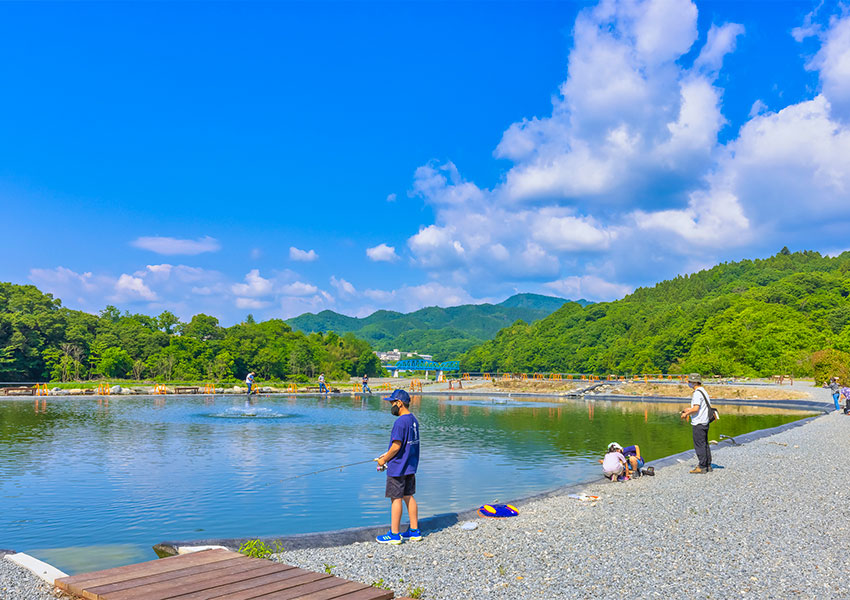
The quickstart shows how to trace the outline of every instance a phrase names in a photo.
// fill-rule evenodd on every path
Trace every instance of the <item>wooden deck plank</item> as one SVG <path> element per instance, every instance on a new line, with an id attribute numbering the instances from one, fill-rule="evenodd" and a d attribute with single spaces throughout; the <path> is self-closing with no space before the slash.
<path id="1" fill-rule="evenodd" d="M 336 577 L 266 560 L 246 557 L 226 550 L 215 549 L 57 579 L 56 586 L 71 594 L 90 600 L 387 600 L 393 598 L 393 592 Z"/>
<path id="2" fill-rule="evenodd" d="M 327 575 L 309 571 L 307 571 L 295 578 L 286 579 L 255 587 L 248 587 L 242 590 L 228 592 L 224 595 L 215 597 L 215 599 L 240 600 L 248 600 L 281 590 L 289 589 L 308 584 L 318 580 L 329 579 Z"/>
<path id="3" fill-rule="evenodd" d="M 282 586 L 279 589 L 301 585 L 315 580 L 329 578 L 328 575 L 297 569 L 290 569 L 286 571 L 276 572 L 260 577 L 243 580 L 190 593 L 175 594 L 168 596 L 168 600 L 209 600 L 215 598 L 225 598 L 229 600 L 238 592 L 266 587 Z M 293 575 L 293 571 L 299 572 Z M 248 598 L 255 597 L 249 595 Z"/>
<path id="4" fill-rule="evenodd" d="M 76 591 L 91 587 L 118 582 L 130 578 L 134 578 L 174 571 L 190 566 L 222 561 L 240 555 L 226 550 L 212 549 L 190 554 L 171 557 L 104 570 L 57 579 L 54 584 L 61 589 L 80 595 L 84 595 Z"/>
<path id="5" fill-rule="evenodd" d="M 361 583 L 348 581 L 341 585 L 312 592 L 296 597 L 300 600 L 332 600 L 336 598 L 342 598 L 350 593 L 360 591 L 368 587 Z"/>
<path id="6" fill-rule="evenodd" d="M 277 590 L 265 589 L 261 589 L 251 590 L 254 594 L 245 598 L 240 598 L 240 600 L 289 600 L 302 597 L 310 593 L 331 588 L 339 587 L 351 582 L 340 578 L 331 576 L 326 577 L 315 581 L 306 583 L 286 589 Z M 227 600 L 231 600 L 228 595 Z"/>
<path id="7" fill-rule="evenodd" d="M 190 576 L 146 585 L 137 586 L 108 594 L 96 600 L 132 600 L 136 598 L 144 598 L 148 600 L 162 600 L 195 592 L 199 592 L 231 583 L 249 580 L 277 573 L 285 572 L 278 565 L 261 564 L 268 561 L 241 563 L 228 573 L 213 572 L 212 576 L 194 577 Z"/>
<path id="8" fill-rule="evenodd" d="M 196 575 L 200 578 L 208 576 L 213 578 L 219 574 L 225 574 L 238 565 L 254 564 L 250 558 L 243 556 L 223 561 L 187 567 L 179 570 L 125 580 L 109 584 L 88 588 L 88 591 L 101 595 L 107 594 L 129 588 L 169 581 L 179 578 Z"/>
<path id="9" fill-rule="evenodd" d="M 380 588 L 370 587 L 366 587 L 366 588 L 346 594 L 346 595 L 338 597 L 338 600 L 390 600 L 395 597 L 393 591 Z"/>
<path id="10" fill-rule="evenodd" d="M 394 598 L 394 593 L 390 590 L 372 587 L 367 587 L 367 588 L 352 592 L 343 596 L 338 597 L 338 600 L 390 600 Z"/>

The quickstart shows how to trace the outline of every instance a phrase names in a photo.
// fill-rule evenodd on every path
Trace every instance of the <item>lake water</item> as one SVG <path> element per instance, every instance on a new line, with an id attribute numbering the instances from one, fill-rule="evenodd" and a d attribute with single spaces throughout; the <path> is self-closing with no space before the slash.
<path id="1" fill-rule="evenodd" d="M 244 396 L 219 396 L 10 399 L 0 400 L 0 547 L 28 552 L 72 574 L 155 558 L 150 546 L 159 542 L 224 537 L 260 537 L 389 523 L 389 503 L 384 497 L 384 478 L 371 463 L 283 481 L 304 473 L 373 458 L 386 450 L 393 417 L 378 395 L 365 398 L 300 396 L 262 397 L 247 405 Z M 517 498 L 600 475 L 599 459 L 610 441 L 638 445 L 649 460 L 688 449 L 692 446 L 690 425 L 680 422 L 677 405 L 625 402 L 523 402 L 503 398 L 415 397 L 411 408 L 420 421 L 422 450 L 417 493 L 421 517 Z M 729 406 L 711 430 L 711 439 L 779 425 L 800 418 L 803 414 Z"/>

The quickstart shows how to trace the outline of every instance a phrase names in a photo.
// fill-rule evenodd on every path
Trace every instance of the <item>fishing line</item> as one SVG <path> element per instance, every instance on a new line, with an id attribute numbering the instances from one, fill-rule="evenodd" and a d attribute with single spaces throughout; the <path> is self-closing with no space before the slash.
<path id="1" fill-rule="evenodd" d="M 378 459 L 370 459 L 356 462 L 322 469 L 285 478 L 266 483 L 262 486 L 266 486 L 278 483 L 289 481 L 303 477 L 329 471 L 350 467 L 367 463 L 375 462 Z"/>

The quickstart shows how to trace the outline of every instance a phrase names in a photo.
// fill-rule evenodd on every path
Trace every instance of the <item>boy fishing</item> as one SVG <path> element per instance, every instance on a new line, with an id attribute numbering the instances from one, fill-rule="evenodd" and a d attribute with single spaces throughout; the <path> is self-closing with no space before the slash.
<path id="1" fill-rule="evenodd" d="M 392 429 L 389 449 L 376 459 L 378 472 L 386 469 L 387 475 L 385 496 L 391 499 L 391 530 L 385 534 L 375 537 L 378 543 L 398 545 L 404 540 L 420 541 L 422 537 L 418 527 L 418 508 L 414 496 L 416 489 L 415 474 L 418 466 L 420 442 L 418 421 L 409 409 L 410 398 L 408 392 L 397 388 L 385 401 L 390 402 L 392 414 L 397 417 Z M 407 507 L 410 523 L 408 530 L 400 533 L 401 518 L 404 503 Z"/>

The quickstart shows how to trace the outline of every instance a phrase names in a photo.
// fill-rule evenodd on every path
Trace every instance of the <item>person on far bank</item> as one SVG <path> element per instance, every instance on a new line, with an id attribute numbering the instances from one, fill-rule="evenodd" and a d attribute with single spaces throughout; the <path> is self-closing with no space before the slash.
<path id="1" fill-rule="evenodd" d="M 255 373 L 250 371 L 246 377 L 246 378 L 245 382 L 247 386 L 247 395 L 251 395 L 254 382 Z"/>
<path id="2" fill-rule="evenodd" d="M 824 383 L 822 387 L 830 389 L 832 393 L 836 412 L 840 409 L 839 399 L 841 386 L 840 386 L 838 377 L 833 377 L 826 383 Z"/>
<path id="3" fill-rule="evenodd" d="M 368 379 L 369 381 L 368 375 L 364 373 L 362 377 L 362 393 L 367 393 L 367 391 L 370 395 L 372 392 L 368 385 Z"/>
<path id="4" fill-rule="evenodd" d="M 328 389 L 325 384 L 325 380 L 324 375 L 325 374 L 321 373 L 318 379 L 319 387 L 319 392 L 322 393 L 328 393 Z"/>
<path id="5" fill-rule="evenodd" d="M 378 471 L 387 470 L 385 496 L 391 499 L 391 528 L 387 533 L 376 537 L 378 543 L 398 545 L 405 540 L 420 541 L 422 537 L 418 527 L 418 507 L 414 496 L 416 489 L 416 475 L 420 453 L 419 422 L 409 410 L 410 395 L 402 389 L 395 389 L 385 401 L 390 402 L 392 414 L 397 417 L 392 429 L 389 449 L 376 459 Z M 400 533 L 401 518 L 404 504 L 406 505 L 410 522 L 408 530 Z"/>
<path id="6" fill-rule="evenodd" d="M 702 384 L 701 376 L 695 372 L 688 376 L 688 385 L 693 391 L 691 406 L 680 413 L 682 420 L 691 415 L 691 420 L 694 448 L 699 461 L 698 466 L 691 470 L 690 473 L 697 474 L 712 472 L 711 462 L 712 458 L 708 440 L 710 401 L 707 393 Z"/>

